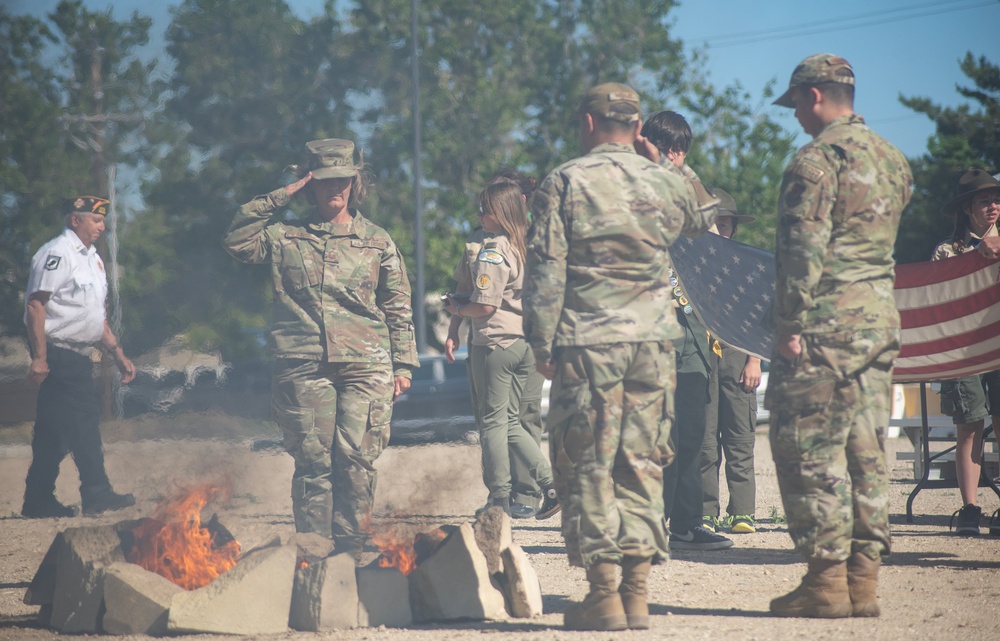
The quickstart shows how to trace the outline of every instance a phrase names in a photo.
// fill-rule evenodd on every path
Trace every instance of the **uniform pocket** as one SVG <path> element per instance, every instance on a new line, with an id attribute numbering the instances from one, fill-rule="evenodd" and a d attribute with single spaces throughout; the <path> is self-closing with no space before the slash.
<path id="1" fill-rule="evenodd" d="M 292 232 L 286 232 L 281 248 L 281 258 L 279 268 L 284 286 L 287 291 L 294 293 L 307 287 L 319 285 L 321 281 L 320 272 L 314 261 L 314 256 L 319 250 L 313 246 L 318 240 L 307 234 Z"/>
<path id="2" fill-rule="evenodd" d="M 368 423 L 361 444 L 361 455 L 369 461 L 374 461 L 381 453 L 387 445 L 390 437 L 390 428 L 392 408 L 391 402 L 381 401 L 370 401 L 368 411 Z"/>
<path id="3" fill-rule="evenodd" d="M 286 405 L 272 398 L 272 414 L 275 421 L 282 430 L 285 450 L 298 460 L 321 458 L 323 447 L 315 430 L 315 413 L 313 409 Z"/>

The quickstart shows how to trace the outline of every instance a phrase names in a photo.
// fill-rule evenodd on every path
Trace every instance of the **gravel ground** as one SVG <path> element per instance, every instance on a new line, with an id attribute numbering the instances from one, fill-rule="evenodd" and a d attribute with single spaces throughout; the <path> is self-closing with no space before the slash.
<path id="1" fill-rule="evenodd" d="M 267 638 L 368 640 L 373 639 L 443 640 L 476 639 L 490 633 L 511 641 L 539 641 L 551 639 L 605 639 L 631 636 L 750 641 L 757 639 L 921 639 L 949 641 L 959 636 L 976 639 L 1000 639 L 997 611 L 1000 595 L 1000 538 L 961 539 L 948 534 L 949 517 L 961 505 L 957 490 L 926 490 L 915 500 L 916 522 L 905 523 L 905 501 L 914 485 L 910 461 L 896 461 L 895 452 L 910 449 L 906 438 L 889 440 L 894 551 L 884 564 L 879 589 L 883 613 L 880 619 L 814 620 L 772 618 L 767 611 L 769 599 L 795 587 L 804 570 L 785 529 L 766 433 L 757 435 L 758 534 L 734 535 L 735 547 L 717 552 L 678 552 L 668 564 L 654 568 L 650 579 L 652 631 L 613 633 L 569 633 L 561 630 L 562 612 L 587 591 L 582 569 L 568 567 L 556 517 L 546 521 L 515 521 L 514 538 L 529 554 L 541 580 L 546 614 L 534 620 L 421 626 L 405 629 L 351 629 L 322 634 L 289 632 Z M 248 550 L 279 535 L 284 538 L 294 532 L 288 492 L 293 463 L 285 453 L 276 450 L 254 451 L 247 440 L 162 440 L 151 440 L 147 429 L 111 424 L 106 448 L 109 473 L 117 490 L 134 492 L 139 503 L 133 508 L 101 517 L 31 520 L 19 518 L 24 476 L 31 456 L 25 435 L 7 438 L 0 448 L 0 639 L 53 640 L 60 635 L 33 623 L 38 608 L 22 604 L 23 594 L 54 535 L 63 528 L 148 516 L 173 484 L 212 479 L 225 475 L 233 480 L 234 494 L 230 503 L 216 508 L 222 521 Z M 426 528 L 465 521 L 485 499 L 477 445 L 465 443 L 389 448 L 378 461 L 380 473 L 376 510 L 380 527 Z M 75 469 L 67 459 L 56 493 L 65 504 L 79 504 Z M 199 433 L 199 416 L 188 416 L 154 428 L 161 434 Z M 986 490 L 979 491 L 986 515 L 998 508 L 998 498 Z M 191 639 L 228 639 L 218 635 L 193 635 Z"/>

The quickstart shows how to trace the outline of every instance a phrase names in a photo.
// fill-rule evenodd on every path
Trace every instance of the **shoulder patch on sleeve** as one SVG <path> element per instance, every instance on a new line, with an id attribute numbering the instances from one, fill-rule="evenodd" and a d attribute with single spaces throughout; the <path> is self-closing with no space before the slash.
<path id="1" fill-rule="evenodd" d="M 44 265 L 44 269 L 50 271 L 54 270 L 58 268 L 61 262 L 61 256 L 49 255 L 46 259 Z"/>
<path id="2" fill-rule="evenodd" d="M 491 279 L 489 275 L 485 274 L 481 274 L 476 281 L 476 286 L 480 289 L 487 289 L 491 284 Z"/>
<path id="3" fill-rule="evenodd" d="M 798 161 L 792 169 L 794 174 L 812 183 L 817 183 L 825 175 L 825 170 L 813 161 L 807 158 L 803 158 Z"/>
<path id="4" fill-rule="evenodd" d="M 502 264 L 504 260 L 503 256 L 497 251 L 493 249 L 484 249 L 478 254 L 477 261 L 480 262 L 492 264 Z"/>

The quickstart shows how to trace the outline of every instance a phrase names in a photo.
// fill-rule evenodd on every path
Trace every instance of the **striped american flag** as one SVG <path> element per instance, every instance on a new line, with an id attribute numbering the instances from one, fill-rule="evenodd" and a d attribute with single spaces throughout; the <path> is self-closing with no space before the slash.
<path id="1" fill-rule="evenodd" d="M 901 316 L 902 348 L 895 364 L 894 382 L 941 381 L 1000 369 L 1000 261 L 987 259 L 977 252 L 970 252 L 957 257 L 931 262 L 897 265 L 894 297 Z M 707 234 L 695 239 L 681 237 L 670 249 L 671 259 L 683 290 L 697 314 L 711 333 L 725 343 L 766 360 L 770 359 L 773 336 L 768 319 L 774 294 L 774 257 L 772 253 L 712 234 Z"/>

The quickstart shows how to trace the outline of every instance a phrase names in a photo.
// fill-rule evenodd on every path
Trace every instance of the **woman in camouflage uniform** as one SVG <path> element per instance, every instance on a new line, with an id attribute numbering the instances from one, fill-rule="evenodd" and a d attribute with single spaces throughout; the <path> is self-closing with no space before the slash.
<path id="1" fill-rule="evenodd" d="M 409 285 L 401 255 L 389 235 L 349 206 L 361 202 L 367 190 L 362 164 L 354 164 L 354 143 L 345 140 L 330 139 L 308 142 L 309 169 L 294 168 L 301 179 L 243 204 L 222 241 L 227 251 L 242 262 L 271 264 L 274 299 L 270 344 L 276 360 L 272 380 L 272 411 L 283 432 L 285 449 L 296 459 L 291 491 L 297 532 L 316 532 L 333 540 L 336 550 L 360 556 L 373 501 L 376 478 L 374 462 L 388 442 L 392 403 L 410 387 L 410 368 L 417 366 Z M 274 213 L 282 211 L 300 191 L 314 208 L 304 219 L 288 221 Z"/>
<path id="2" fill-rule="evenodd" d="M 966 536 L 979 535 L 982 511 L 977 502 L 977 491 L 979 484 L 985 417 L 991 414 L 995 433 L 1000 424 L 1000 370 L 941 382 L 941 412 L 951 417 L 956 426 L 956 474 L 964 506 L 953 515 L 956 534 Z M 1000 214 L 1000 182 L 982 169 L 970 169 L 960 178 L 957 188 L 957 195 L 943 207 L 944 213 L 955 215 L 955 227 L 951 238 L 940 243 L 933 252 L 932 260 L 939 260 L 975 250 L 984 238 L 998 236 L 997 221 Z M 990 521 L 990 533 L 1000 537 L 1000 509 Z"/>

